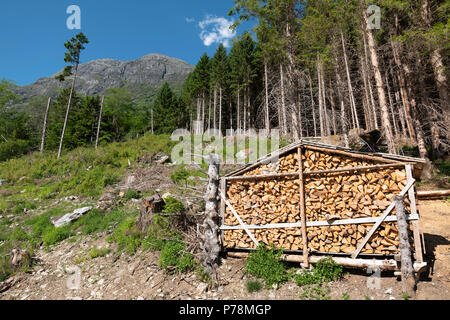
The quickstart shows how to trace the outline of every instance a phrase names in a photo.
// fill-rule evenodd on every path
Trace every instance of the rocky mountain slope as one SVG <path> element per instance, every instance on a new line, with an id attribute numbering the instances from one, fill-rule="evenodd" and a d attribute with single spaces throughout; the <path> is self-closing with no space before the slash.
<path id="1" fill-rule="evenodd" d="M 76 91 L 82 94 L 91 95 L 103 94 L 106 90 L 111 88 L 126 87 L 130 88 L 133 93 L 137 94 L 160 87 L 165 82 L 169 82 L 175 87 L 179 87 L 186 79 L 189 73 L 193 71 L 194 67 L 184 61 L 159 54 L 149 54 L 139 59 L 130 61 L 121 61 L 109 59 L 96 60 L 79 65 L 78 76 L 76 86 Z M 60 82 L 54 78 L 62 72 L 60 72 L 50 77 L 42 78 L 38 79 L 34 84 L 15 88 L 15 93 L 21 96 L 25 100 L 43 95 L 46 96 L 54 96 L 57 92 L 59 88 L 70 86 L 72 78 L 68 78 L 65 82 Z"/>

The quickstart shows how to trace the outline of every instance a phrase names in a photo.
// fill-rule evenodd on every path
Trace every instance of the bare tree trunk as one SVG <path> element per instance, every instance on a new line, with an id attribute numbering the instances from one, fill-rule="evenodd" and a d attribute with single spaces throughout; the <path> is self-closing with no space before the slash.
<path id="1" fill-rule="evenodd" d="M 395 116 L 393 105 L 393 102 L 391 94 L 391 90 L 389 84 L 389 80 L 387 74 L 385 76 L 385 80 L 387 87 L 387 91 L 389 100 L 389 104 L 391 113 L 394 131 L 395 136 L 398 136 L 399 134 L 397 123 Z"/>
<path id="2" fill-rule="evenodd" d="M 337 135 L 337 130 L 336 115 L 335 104 L 332 87 L 331 78 L 329 80 L 330 91 L 329 89 L 330 100 L 332 112 L 332 120 L 333 134 L 336 135 Z"/>
<path id="3" fill-rule="evenodd" d="M 213 113 L 214 111 L 213 118 L 213 129 L 215 129 L 217 128 L 216 124 L 217 124 L 216 120 L 217 108 L 217 85 L 215 85 L 214 88 L 214 102 Z"/>
<path id="4" fill-rule="evenodd" d="M 365 79 L 367 82 L 368 92 L 370 99 L 370 105 L 372 109 L 373 123 L 374 126 L 376 130 L 379 130 L 378 118 L 377 117 L 376 106 L 372 88 L 372 83 L 370 75 L 370 69 L 368 59 L 366 38 L 364 34 L 363 36 L 364 48 L 364 63 L 363 70 L 365 70 L 366 76 L 365 74 Z"/>
<path id="5" fill-rule="evenodd" d="M 321 77 L 322 94 L 323 104 L 323 115 L 325 127 L 325 132 L 326 136 L 330 136 L 331 134 L 331 129 L 330 121 L 327 110 L 326 95 L 326 89 L 324 77 L 324 73 L 323 64 L 321 63 L 320 65 L 321 69 L 321 73 L 320 71 Z"/>
<path id="6" fill-rule="evenodd" d="M 285 96 L 284 79 L 284 75 L 283 66 L 284 65 L 280 64 L 280 73 L 281 89 L 281 93 L 282 113 L 282 131 L 285 136 L 287 133 L 287 118 Z"/>
<path id="7" fill-rule="evenodd" d="M 238 134 L 240 134 L 241 128 L 240 108 L 240 89 L 238 84 L 237 99 L 237 130 Z"/>
<path id="8" fill-rule="evenodd" d="M 387 106 L 385 90 L 384 89 L 384 84 L 382 78 L 377 54 L 376 50 L 375 41 L 371 32 L 368 28 L 367 14 L 364 8 L 363 11 L 364 21 L 365 27 L 365 31 L 368 37 L 368 43 L 371 60 L 375 75 L 375 79 L 377 84 L 379 102 L 381 110 L 383 131 L 387 141 L 388 149 L 391 154 L 395 154 L 396 152 L 395 145 L 393 137 L 391 124 L 389 118 L 389 114 Z"/>
<path id="9" fill-rule="evenodd" d="M 50 99 L 49 97 L 48 102 L 44 116 L 43 128 L 42 135 L 41 145 L 40 149 L 40 153 L 43 153 L 45 145 L 45 141 L 47 124 L 47 120 L 50 107 L 51 101 L 51 97 Z"/>
<path id="10" fill-rule="evenodd" d="M 317 59 L 317 70 L 319 95 L 319 114 L 320 130 L 320 134 L 322 138 L 325 136 L 325 132 L 323 114 L 324 114 L 323 110 L 323 106 L 322 97 L 323 99 L 322 87 L 321 82 L 322 84 L 321 77 L 321 65 L 319 57 Z"/>
<path id="11" fill-rule="evenodd" d="M 315 105 L 313 92 L 311 76 L 308 76 L 309 83 L 310 87 L 311 103 L 313 119 L 314 131 L 314 137 L 317 137 L 317 127 L 315 111 Z"/>
<path id="12" fill-rule="evenodd" d="M 346 52 L 344 38 L 342 31 L 341 30 L 341 34 L 342 50 L 343 48 L 345 66 L 347 75 L 348 87 L 349 94 L 352 113 L 352 116 L 353 114 L 355 120 L 356 126 L 358 128 L 358 132 L 360 130 L 360 126 L 357 112 L 356 108 L 355 97 L 354 99 L 353 89 L 351 81 L 350 72 L 348 64 L 347 54 Z"/>
<path id="13" fill-rule="evenodd" d="M 205 209 L 206 217 L 203 224 L 204 232 L 202 239 L 203 241 L 202 246 L 203 252 L 202 263 L 206 272 L 210 275 L 212 279 L 217 280 L 216 270 L 218 267 L 220 248 L 219 237 L 218 233 L 220 222 L 219 223 L 218 204 L 219 167 L 220 163 L 219 157 L 216 155 L 209 155 L 207 160 L 209 165 L 208 174 L 208 182 L 205 199 Z"/>
<path id="14" fill-rule="evenodd" d="M 268 74 L 268 66 L 267 59 L 265 56 L 264 60 L 264 64 L 265 82 L 265 120 L 266 136 L 269 137 L 270 135 L 270 130 L 271 128 L 270 123 L 269 104 L 269 93 Z"/>
<path id="15" fill-rule="evenodd" d="M 219 90 L 219 132 L 223 133 L 222 132 L 222 96 L 222 85 L 220 85 Z"/>
<path id="16" fill-rule="evenodd" d="M 78 63 L 75 68 L 75 72 L 74 77 L 72 83 L 71 89 L 69 97 L 68 105 L 66 111 L 65 119 L 61 136 L 60 143 L 59 147 L 58 154 L 57 158 L 59 159 L 61 157 L 63 142 L 67 124 L 71 103 L 75 85 L 75 83 L 78 71 Z"/>
<path id="17" fill-rule="evenodd" d="M 404 109 L 405 107 L 406 123 L 410 137 L 413 141 L 413 143 L 417 143 L 417 139 L 416 134 L 414 129 L 413 120 L 411 114 L 411 104 L 408 93 L 408 87 L 403 73 L 405 70 L 404 64 L 400 60 L 399 48 L 399 44 L 394 42 L 391 38 L 391 44 L 393 51 L 394 56 L 394 60 L 399 68 L 398 73 L 398 79 L 400 88 L 400 92 L 402 97 L 403 103 Z"/>
<path id="18" fill-rule="evenodd" d="M 100 107 L 99 119 L 98 120 L 97 133 L 96 138 L 95 149 L 99 148 L 98 147 L 99 137 L 101 124 L 102 118 L 103 109 L 104 101 L 104 97 L 103 95 Z M 153 133 L 153 112 L 152 114 L 152 135 Z"/>
<path id="19" fill-rule="evenodd" d="M 370 109 L 371 104 L 370 101 L 368 84 L 367 73 L 365 65 L 364 59 L 361 55 L 360 60 L 360 62 L 363 81 L 364 89 L 363 101 L 366 107 L 366 109 L 365 113 L 367 114 L 366 119 L 366 126 L 368 130 L 379 129 L 375 127 L 376 114 L 375 117 L 371 114 Z"/>

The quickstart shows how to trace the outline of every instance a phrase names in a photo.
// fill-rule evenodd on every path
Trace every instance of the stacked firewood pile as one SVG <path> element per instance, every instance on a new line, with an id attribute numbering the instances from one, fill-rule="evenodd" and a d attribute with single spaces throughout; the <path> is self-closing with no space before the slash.
<path id="1" fill-rule="evenodd" d="M 392 202 L 394 195 L 399 194 L 407 183 L 406 173 L 404 169 L 384 168 L 353 172 L 344 172 L 316 174 L 308 175 L 311 171 L 370 166 L 375 164 L 368 161 L 306 150 L 303 156 L 305 204 L 307 222 L 342 220 L 377 217 L 382 215 L 384 211 Z M 239 181 L 229 181 L 227 185 L 227 199 L 245 224 L 250 225 L 263 225 L 300 222 L 300 188 L 299 177 L 292 176 Z M 329 253 L 353 253 L 374 224 L 348 224 L 346 225 L 307 227 L 308 247 L 310 251 Z M 302 249 L 301 228 L 279 228 L 250 230 L 257 241 L 272 244 L 281 249 L 297 251 Z M 397 254 L 399 250 L 398 230 L 395 222 L 384 222 L 361 251 L 362 254 Z M 248 176 L 295 172 L 299 172 L 298 153 L 293 153 L 280 159 L 277 164 L 262 165 L 244 175 Z M 224 230 L 225 248 L 255 248 L 256 246 L 244 230 Z M 226 207 L 224 226 L 236 226 L 240 225 L 230 208 Z M 406 210 L 409 211 L 409 201 L 405 199 Z M 396 215 L 394 210 L 390 215 Z"/>

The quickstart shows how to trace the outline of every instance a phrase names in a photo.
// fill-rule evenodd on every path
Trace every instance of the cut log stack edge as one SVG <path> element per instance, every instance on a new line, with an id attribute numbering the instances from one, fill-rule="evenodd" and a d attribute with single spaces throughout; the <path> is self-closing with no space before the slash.
<path id="1" fill-rule="evenodd" d="M 299 153 L 295 151 L 279 159 L 278 163 L 263 164 L 247 173 L 242 177 L 264 176 L 264 178 L 228 180 L 221 185 L 225 188 L 225 196 L 229 205 L 223 205 L 223 218 L 225 227 L 233 227 L 242 226 L 236 217 L 236 212 L 244 225 L 259 226 L 249 230 L 223 230 L 223 246 L 229 249 L 256 249 L 258 243 L 273 244 L 276 248 L 291 251 L 302 251 L 306 244 L 309 253 L 353 254 L 372 228 L 375 223 L 355 223 L 332 225 L 332 221 L 348 220 L 380 217 L 407 184 L 408 180 L 405 165 L 390 166 L 386 165 L 375 168 L 379 164 L 375 161 L 321 151 L 306 149 L 302 149 L 303 175 L 288 175 L 300 172 Z M 359 253 L 374 255 L 399 255 L 399 234 L 397 224 L 392 218 L 389 222 L 383 222 Z M 307 244 L 303 243 L 301 227 L 259 228 L 260 226 L 301 223 L 300 200 L 304 193 L 306 223 L 317 222 L 329 222 L 323 226 L 306 226 Z M 336 169 L 369 167 L 373 169 L 351 171 L 340 171 Z M 405 197 L 405 211 L 411 214 L 411 204 L 409 198 Z M 414 237 L 412 225 L 410 225 L 410 241 L 414 250 Z M 300 191 L 300 178 L 303 179 L 304 192 Z M 307 174 L 315 171 L 328 172 L 319 174 Z M 395 217 L 395 208 L 388 217 Z M 247 233 L 252 232 L 253 240 Z"/>

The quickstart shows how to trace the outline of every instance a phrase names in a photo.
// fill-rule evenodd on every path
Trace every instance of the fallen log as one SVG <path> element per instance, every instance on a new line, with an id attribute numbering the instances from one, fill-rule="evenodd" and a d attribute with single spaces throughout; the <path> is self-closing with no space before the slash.
<path id="1" fill-rule="evenodd" d="M 439 200 L 447 198 L 445 197 L 450 197 L 450 190 L 439 190 L 435 191 L 419 191 L 417 192 L 417 196 L 418 200 Z"/>

